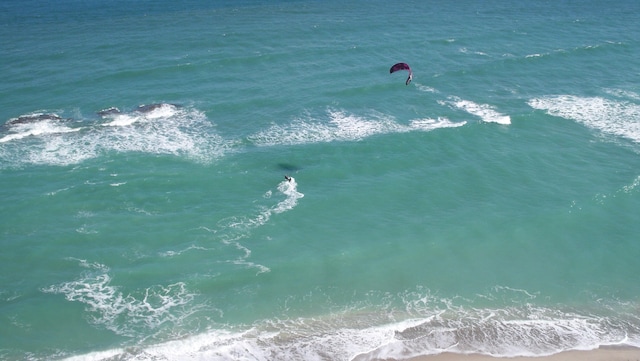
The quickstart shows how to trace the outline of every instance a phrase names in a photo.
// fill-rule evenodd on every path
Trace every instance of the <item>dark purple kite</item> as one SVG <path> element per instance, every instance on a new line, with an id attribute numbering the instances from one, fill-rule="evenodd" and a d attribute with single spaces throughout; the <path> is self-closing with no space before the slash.
<path id="1" fill-rule="evenodd" d="M 393 73 L 400 70 L 408 70 L 409 74 L 405 84 L 407 85 L 411 82 L 412 78 L 412 71 L 410 67 L 407 63 L 395 63 L 390 69 L 390 73 Z"/>

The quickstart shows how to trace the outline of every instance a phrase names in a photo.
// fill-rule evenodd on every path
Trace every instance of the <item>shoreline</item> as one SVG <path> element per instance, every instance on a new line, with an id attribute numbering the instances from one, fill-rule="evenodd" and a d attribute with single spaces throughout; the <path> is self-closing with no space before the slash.
<path id="1" fill-rule="evenodd" d="M 408 361 L 453 361 L 457 360 L 468 361 L 499 361 L 503 360 L 514 361 L 640 361 L 640 348 L 628 346 L 607 346 L 592 350 L 578 350 L 564 351 L 556 354 L 545 356 L 526 356 L 504 357 L 499 357 L 477 354 L 466 354 L 446 353 L 409 358 Z"/>

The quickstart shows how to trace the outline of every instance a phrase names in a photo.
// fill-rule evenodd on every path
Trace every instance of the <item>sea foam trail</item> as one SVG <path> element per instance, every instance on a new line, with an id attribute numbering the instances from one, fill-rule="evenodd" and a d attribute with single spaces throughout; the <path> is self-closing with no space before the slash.
<path id="1" fill-rule="evenodd" d="M 258 274 L 262 273 L 271 272 L 268 267 L 249 261 L 251 250 L 240 243 L 241 239 L 248 237 L 253 229 L 263 226 L 269 221 L 273 214 L 283 213 L 292 209 L 298 204 L 298 200 L 305 195 L 297 191 L 297 183 L 295 178 L 292 177 L 279 183 L 277 189 L 285 198 L 273 206 L 261 209 L 257 214 L 252 217 L 233 217 L 223 222 L 222 242 L 234 246 L 238 249 L 244 251 L 244 254 L 237 258 L 232 263 L 258 269 Z M 263 198 L 270 199 L 273 191 L 269 191 L 264 194 Z M 219 231 L 214 231 L 214 233 L 219 233 Z M 223 228 L 227 228 L 226 232 Z"/>
<path id="2" fill-rule="evenodd" d="M 290 180 L 284 180 L 278 184 L 277 189 L 280 194 L 284 196 L 284 198 L 274 205 L 267 207 L 260 207 L 257 213 L 251 216 L 239 217 L 232 217 L 228 222 L 223 222 L 226 227 L 233 228 L 245 232 L 247 232 L 255 228 L 266 224 L 274 213 L 282 213 L 291 210 L 297 205 L 300 198 L 304 197 L 303 193 L 298 192 L 296 179 L 290 176 Z M 270 199 L 274 197 L 272 190 L 268 190 L 263 196 L 264 199 Z"/>
<path id="3" fill-rule="evenodd" d="M 222 263 L 230 263 L 247 268 L 253 268 L 257 269 L 257 274 L 270 272 L 270 269 L 266 266 L 250 261 L 252 251 L 240 241 L 244 239 L 248 238 L 253 230 L 268 223 L 273 215 L 289 211 L 296 207 L 300 198 L 304 198 L 304 194 L 298 191 L 298 185 L 295 178 L 290 177 L 290 179 L 282 181 L 277 185 L 277 189 L 280 199 L 277 203 L 270 206 L 259 206 L 252 214 L 241 216 L 232 216 L 219 221 L 215 228 L 202 227 L 202 229 L 215 235 L 215 239 L 224 245 L 235 248 L 240 254 L 236 258 L 218 261 Z M 213 250 L 203 245 L 196 246 L 192 245 L 182 250 L 176 250 L 164 251 L 159 254 L 162 257 L 176 257 L 190 251 L 201 251 L 208 252 Z M 263 194 L 263 200 L 272 201 L 277 197 L 271 189 Z"/>
<path id="4" fill-rule="evenodd" d="M 640 105 L 626 100 L 612 100 L 599 97 L 580 97 L 572 95 L 558 95 L 531 99 L 527 102 L 532 108 L 546 111 L 550 115 L 572 120 L 605 134 L 626 138 L 635 142 L 640 142 Z M 633 99 L 634 93 L 624 92 L 616 92 L 616 94 L 622 94 Z"/>
<path id="5" fill-rule="evenodd" d="M 286 199 L 280 202 L 275 206 L 272 209 L 274 213 L 281 213 L 293 209 L 297 204 L 299 199 L 305 195 L 297 191 L 297 183 L 294 177 L 289 177 L 288 179 L 282 182 L 278 186 L 278 190 L 285 195 L 286 195 Z"/>

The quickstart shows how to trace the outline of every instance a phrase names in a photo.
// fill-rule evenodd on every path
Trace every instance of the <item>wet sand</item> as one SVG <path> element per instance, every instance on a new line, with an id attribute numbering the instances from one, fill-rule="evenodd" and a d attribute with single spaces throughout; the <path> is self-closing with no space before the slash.
<path id="1" fill-rule="evenodd" d="M 450 353 L 445 353 L 437 355 L 423 356 L 410 359 L 412 361 L 454 361 L 458 360 L 463 361 L 553 361 L 640 361 L 640 349 L 629 347 L 604 347 L 595 350 L 583 351 L 568 351 L 548 356 L 530 357 L 509 357 L 501 358 L 483 355 L 473 354 L 466 355 Z"/>

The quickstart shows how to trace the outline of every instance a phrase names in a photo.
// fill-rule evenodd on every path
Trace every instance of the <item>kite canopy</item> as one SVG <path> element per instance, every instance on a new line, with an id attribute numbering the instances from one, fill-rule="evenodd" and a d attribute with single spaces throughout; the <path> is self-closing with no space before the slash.
<path id="1" fill-rule="evenodd" d="M 412 71 L 410 67 L 407 63 L 395 63 L 390 69 L 390 73 L 393 73 L 400 70 L 407 70 L 409 73 L 408 77 L 405 83 L 407 85 L 411 82 L 412 78 Z"/>

